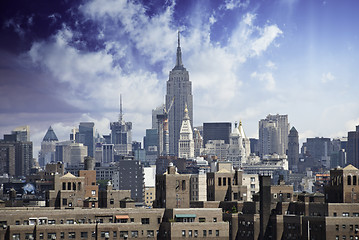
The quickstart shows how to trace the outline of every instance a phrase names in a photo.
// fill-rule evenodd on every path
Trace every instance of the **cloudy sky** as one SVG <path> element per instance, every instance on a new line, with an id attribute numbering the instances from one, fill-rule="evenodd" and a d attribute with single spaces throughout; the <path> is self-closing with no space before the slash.
<path id="1" fill-rule="evenodd" d="M 163 103 L 169 71 L 174 67 L 177 41 L 177 30 L 181 32 L 182 61 L 189 72 L 193 87 L 194 103 L 194 126 L 211 121 L 242 121 L 248 137 L 258 137 L 258 121 L 270 114 L 288 114 L 291 126 L 295 126 L 302 140 L 308 137 L 340 137 L 359 124 L 359 13 L 359 0 L 275 0 L 271 1 L 235 0 L 218 1 L 196 0 L 133 1 L 129 0 L 51 1 L 5 0 L 0 2 L 0 137 L 17 126 L 30 125 L 36 157 L 40 142 L 49 126 L 53 127 L 60 140 L 67 140 L 71 129 L 82 121 L 94 121 L 99 134 L 109 134 L 109 122 L 118 120 L 120 92 L 123 96 L 124 120 L 133 122 L 133 140 L 141 141 L 146 129 L 151 127 L 151 110 Z"/>

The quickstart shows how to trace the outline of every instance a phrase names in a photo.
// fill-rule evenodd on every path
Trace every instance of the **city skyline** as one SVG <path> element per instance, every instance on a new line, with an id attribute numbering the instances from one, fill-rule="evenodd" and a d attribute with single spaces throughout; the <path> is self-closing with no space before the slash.
<path id="1" fill-rule="evenodd" d="M 60 140 L 68 139 L 72 128 L 85 121 L 93 121 L 100 134 L 110 133 L 110 122 L 117 121 L 119 110 L 118 96 L 123 93 L 124 120 L 133 122 L 133 139 L 141 142 L 146 128 L 151 128 L 151 110 L 164 103 L 168 74 L 176 62 L 177 30 L 181 32 L 182 57 L 193 85 L 194 127 L 206 122 L 231 121 L 242 121 L 248 137 L 258 137 L 258 121 L 269 114 L 288 114 L 290 124 L 298 130 L 301 141 L 308 137 L 344 137 L 359 124 L 359 105 L 357 94 L 359 86 L 356 82 L 359 71 L 356 66 L 359 60 L 358 43 L 359 31 L 355 25 L 359 20 L 356 10 L 359 3 L 355 1 L 248 1 L 175 1 L 140 2 L 113 0 L 106 3 L 94 0 L 82 2 L 55 3 L 44 1 L 36 4 L 23 1 L 1 3 L 0 76 L 0 131 L 2 135 L 10 132 L 17 126 L 30 125 L 35 157 L 48 127 L 52 126 Z"/>

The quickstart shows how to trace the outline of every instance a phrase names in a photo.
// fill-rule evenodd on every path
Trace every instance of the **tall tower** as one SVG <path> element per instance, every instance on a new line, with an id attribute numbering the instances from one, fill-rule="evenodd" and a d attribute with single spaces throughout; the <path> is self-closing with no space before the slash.
<path id="1" fill-rule="evenodd" d="M 292 127 L 288 136 L 288 149 L 287 153 L 289 166 L 290 169 L 296 172 L 298 171 L 297 164 L 298 166 L 299 156 L 299 138 L 297 130 L 296 131 L 295 127 Z"/>
<path id="2" fill-rule="evenodd" d="M 110 123 L 111 135 L 111 143 L 115 145 L 114 146 L 115 155 L 129 155 L 132 149 L 132 132 L 131 134 L 132 128 L 132 122 L 125 122 L 123 118 L 122 103 L 122 98 L 120 94 L 120 111 L 119 120 L 116 122 L 112 122 Z"/>
<path id="3" fill-rule="evenodd" d="M 356 131 L 352 131 L 348 132 L 347 155 L 347 163 L 351 164 L 356 167 L 358 168 L 359 166 L 359 125 L 357 126 L 356 127 Z"/>
<path id="4" fill-rule="evenodd" d="M 169 78 L 167 82 L 166 109 L 169 109 L 173 100 L 173 105 L 168 117 L 169 137 L 169 149 L 170 155 L 178 156 L 178 144 L 180 133 L 181 124 L 184 116 L 184 111 L 186 103 L 187 104 L 189 119 L 190 117 L 191 126 L 193 126 L 193 103 L 192 88 L 192 84 L 189 80 L 189 75 L 188 71 L 184 67 L 182 63 L 181 49 L 180 44 L 180 35 L 178 31 L 178 43 L 176 61 L 176 65 L 169 74 Z"/>
<path id="5" fill-rule="evenodd" d="M 190 122 L 190 118 L 189 118 L 187 106 L 186 105 L 184 112 L 185 112 L 185 116 L 184 116 L 180 132 L 180 138 L 178 144 L 178 157 L 183 158 L 194 158 L 194 146 L 193 133 L 192 128 Z"/>

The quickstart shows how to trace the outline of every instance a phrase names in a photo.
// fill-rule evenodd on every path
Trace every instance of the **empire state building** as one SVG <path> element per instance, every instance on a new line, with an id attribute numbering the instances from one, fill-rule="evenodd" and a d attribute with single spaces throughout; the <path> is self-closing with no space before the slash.
<path id="1" fill-rule="evenodd" d="M 169 140 L 169 151 L 170 155 L 178 156 L 178 145 L 180 134 L 181 125 L 183 120 L 186 106 L 187 104 L 188 114 L 191 122 L 191 126 L 193 126 L 193 105 L 192 84 L 189 80 L 189 75 L 188 71 L 184 67 L 182 63 L 182 57 L 180 43 L 180 35 L 178 31 L 178 43 L 176 59 L 176 65 L 169 74 L 169 78 L 167 82 L 166 109 L 171 109 L 168 113 Z M 172 107 L 170 107 L 172 103 Z"/>

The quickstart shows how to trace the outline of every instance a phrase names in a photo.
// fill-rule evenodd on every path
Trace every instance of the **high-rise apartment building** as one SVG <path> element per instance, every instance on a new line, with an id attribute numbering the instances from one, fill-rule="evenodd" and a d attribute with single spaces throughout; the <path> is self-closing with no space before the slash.
<path id="1" fill-rule="evenodd" d="M 189 119 L 190 117 L 191 126 L 193 126 L 193 105 L 192 84 L 189 80 L 189 73 L 183 65 L 182 60 L 182 56 L 180 44 L 180 36 L 178 32 L 178 44 L 177 51 L 176 64 L 174 68 L 170 71 L 169 78 L 167 82 L 166 109 L 169 109 L 172 104 L 171 109 L 168 114 L 169 140 L 169 151 L 170 155 L 178 156 L 178 143 L 180 135 L 180 130 L 182 122 L 184 115 L 184 109 L 187 104 Z"/>
<path id="2" fill-rule="evenodd" d="M 292 127 L 288 136 L 288 149 L 287 153 L 288 159 L 289 169 L 294 171 L 298 171 L 298 167 L 299 155 L 299 140 L 298 131 L 294 128 L 296 127 Z"/>
<path id="3" fill-rule="evenodd" d="M 356 127 L 356 131 L 352 131 L 348 132 L 348 139 L 346 148 L 347 152 L 347 163 L 351 164 L 356 167 L 358 168 L 359 166 L 359 125 L 357 126 Z"/>
<path id="4" fill-rule="evenodd" d="M 286 151 L 288 147 L 288 138 L 289 130 L 288 115 L 269 115 L 264 119 L 260 120 L 259 125 L 259 152 L 260 156 L 264 156 L 264 155 L 276 153 L 280 155 L 286 154 Z"/>

